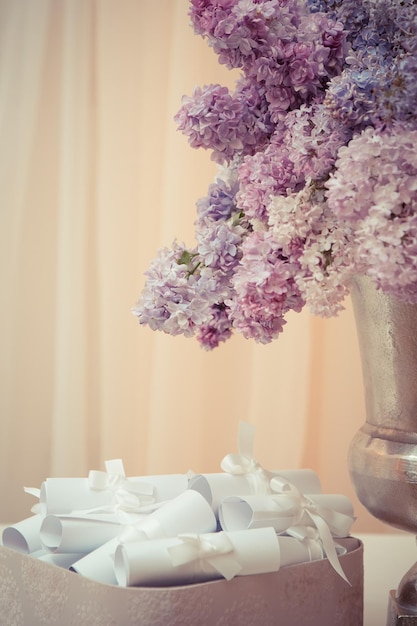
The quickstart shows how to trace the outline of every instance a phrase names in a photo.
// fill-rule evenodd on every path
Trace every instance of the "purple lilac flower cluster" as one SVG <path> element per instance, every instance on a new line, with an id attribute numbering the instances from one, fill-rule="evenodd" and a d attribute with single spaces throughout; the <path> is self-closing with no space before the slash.
<path id="1" fill-rule="evenodd" d="M 288 111 L 298 108 L 303 103 L 323 100 L 327 83 L 331 77 L 340 73 L 346 53 L 346 43 L 342 25 L 321 13 L 311 13 L 297 0 L 270 0 L 218 1 L 192 0 L 190 13 L 196 32 L 207 38 L 210 44 L 219 56 L 219 61 L 229 67 L 242 69 L 242 75 L 233 94 L 220 85 L 210 85 L 196 89 L 192 97 L 184 97 L 182 107 L 176 117 L 179 127 L 188 137 L 192 146 L 212 149 L 212 158 L 220 163 L 230 161 L 233 157 L 256 153 L 267 142 L 275 127 Z"/>
<path id="2" fill-rule="evenodd" d="M 175 243 L 171 250 L 164 249 L 148 269 L 146 285 L 134 310 L 141 323 L 168 333 L 195 336 L 204 348 L 212 349 L 236 331 L 263 344 L 281 334 L 288 311 L 300 311 L 306 304 L 315 315 L 328 316 L 340 312 L 354 274 L 367 274 L 381 290 L 410 303 L 417 303 L 417 4 L 412 0 L 190 0 L 189 14 L 195 32 L 206 39 L 223 65 L 241 71 L 233 92 L 219 84 L 197 88 L 192 96 L 184 98 L 175 120 L 193 147 L 208 149 L 219 166 L 219 174 L 206 196 L 197 202 L 196 245 L 191 251 Z"/>

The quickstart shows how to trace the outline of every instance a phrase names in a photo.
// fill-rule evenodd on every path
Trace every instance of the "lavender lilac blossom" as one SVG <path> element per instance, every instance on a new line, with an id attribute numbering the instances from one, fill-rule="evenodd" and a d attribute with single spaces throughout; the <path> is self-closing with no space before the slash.
<path id="1" fill-rule="evenodd" d="M 326 317 L 342 311 L 352 274 L 367 274 L 381 290 L 407 302 L 417 303 L 417 5 L 411 0 L 190 0 L 189 14 L 195 33 L 205 38 L 222 64 L 241 73 L 232 91 L 220 85 L 199 86 L 192 96 L 185 96 L 175 120 L 192 147 L 208 149 L 219 166 L 219 175 L 204 197 L 197 202 L 196 245 L 191 251 L 177 244 L 161 251 L 149 268 L 145 286 L 134 312 L 141 323 L 174 335 L 195 336 L 204 348 L 211 350 L 236 332 L 265 344 L 281 334 L 289 311 L 300 311 L 306 304 L 314 314 Z"/>

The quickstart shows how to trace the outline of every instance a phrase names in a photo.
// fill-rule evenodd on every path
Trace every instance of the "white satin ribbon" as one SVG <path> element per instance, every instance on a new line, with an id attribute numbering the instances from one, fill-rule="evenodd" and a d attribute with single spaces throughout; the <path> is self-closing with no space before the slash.
<path id="1" fill-rule="evenodd" d="M 333 537 L 333 535 L 341 537 L 346 536 L 349 534 L 354 518 L 350 516 L 340 512 L 320 506 L 304 495 L 293 485 L 285 485 L 285 496 L 293 498 L 300 512 L 300 522 L 305 513 L 311 520 L 317 530 L 325 552 L 330 563 L 335 570 L 346 582 L 350 584 L 340 564 Z M 271 482 L 271 488 L 278 487 L 273 478 Z M 283 484 L 279 483 L 280 489 Z"/>
<path id="2" fill-rule="evenodd" d="M 154 510 L 155 501 L 153 485 L 145 482 L 133 481 L 126 478 L 122 460 L 118 459 L 105 461 L 106 471 L 90 470 L 88 478 L 90 488 L 94 490 L 103 490 L 111 493 L 111 503 L 102 507 L 89 510 L 88 513 L 102 511 L 109 511 L 129 513 L 138 513 L 149 512 Z"/>
<path id="3" fill-rule="evenodd" d="M 310 526 L 292 526 L 287 529 L 286 534 L 297 539 L 299 541 L 305 545 L 308 551 L 310 561 L 322 559 L 325 556 L 319 532 L 317 529 Z"/>
<path id="4" fill-rule="evenodd" d="M 211 535 L 187 534 L 182 534 L 177 537 L 182 543 L 168 548 L 172 564 L 175 567 L 199 560 L 206 561 L 227 580 L 230 580 L 240 572 L 242 568 L 238 561 L 230 555 L 234 550 L 233 544 L 224 532 L 219 532 Z"/>
<path id="5" fill-rule="evenodd" d="M 40 499 L 40 489 L 38 488 L 34 488 L 24 487 L 24 492 L 37 498 Z M 31 507 L 31 512 L 34 514 L 40 514 L 40 504 L 38 501 L 36 504 Z"/>
<path id="6" fill-rule="evenodd" d="M 236 476 L 246 475 L 253 479 L 253 491 L 258 495 L 269 494 L 275 491 L 280 492 L 291 490 L 292 484 L 286 476 L 279 473 L 280 472 L 267 470 L 254 458 L 254 448 L 255 426 L 242 421 L 239 423 L 238 440 L 238 454 L 229 454 L 225 456 L 221 462 L 221 469 L 227 473 Z M 320 493 L 320 485 L 317 476 L 317 480 L 311 493 Z M 271 483 L 273 479 L 275 483 L 275 488 L 272 488 Z M 300 469 L 300 474 L 304 471 Z M 296 470 L 291 473 L 295 474 Z"/>
<path id="7" fill-rule="evenodd" d="M 119 535 L 119 543 L 123 544 L 158 538 L 162 538 L 167 536 L 163 529 L 159 520 L 153 518 L 150 516 L 146 518 L 146 531 L 141 528 L 140 525 L 130 524 L 125 525 Z"/>
<path id="8" fill-rule="evenodd" d="M 325 519 L 325 513 L 322 509 L 320 512 L 320 507 L 306 505 L 304 508 L 314 523 L 318 531 L 327 557 L 334 570 L 349 584 L 350 584 L 340 564 L 332 535 L 328 524 Z"/>
<path id="9" fill-rule="evenodd" d="M 192 490 L 187 490 L 169 501 L 149 515 L 145 516 L 137 525 L 127 526 L 120 536 L 120 543 L 126 543 L 148 539 L 155 539 L 167 537 L 174 537 L 183 533 L 192 533 L 196 534 L 214 532 L 217 527 L 217 521 L 214 513 L 209 503 L 199 492 Z"/>
<path id="10" fill-rule="evenodd" d="M 254 442 L 255 426 L 242 421 L 239 423 L 238 444 L 239 454 L 227 454 L 221 462 L 221 469 L 225 472 L 234 475 L 250 475 L 253 479 L 256 493 L 261 494 L 266 493 L 270 493 L 270 481 L 274 474 L 266 470 L 255 460 L 253 451 L 254 447 Z"/>
<path id="11" fill-rule="evenodd" d="M 332 535 L 342 537 L 349 535 L 350 530 L 355 518 L 339 511 L 321 506 L 305 495 L 294 485 L 285 481 L 280 477 L 275 477 L 270 481 L 271 488 L 273 493 L 285 495 L 286 500 L 292 499 L 294 503 L 294 508 L 298 509 L 300 513 L 300 520 L 304 513 L 308 514 L 311 519 L 314 514 L 320 516 L 326 523 Z"/>
<path id="12" fill-rule="evenodd" d="M 300 522 L 305 512 L 318 531 L 323 548 L 330 563 L 335 570 L 344 580 L 350 584 L 340 564 L 334 543 L 332 533 L 338 536 L 346 536 L 353 522 L 354 518 L 338 512 L 318 506 L 299 491 L 297 487 L 280 475 L 265 470 L 255 459 L 253 455 L 255 427 L 245 422 L 240 422 L 239 426 L 238 441 L 239 454 L 230 454 L 224 457 L 221 463 L 222 470 L 233 475 L 249 474 L 254 478 L 256 493 L 285 493 L 293 496 L 300 511 Z"/>

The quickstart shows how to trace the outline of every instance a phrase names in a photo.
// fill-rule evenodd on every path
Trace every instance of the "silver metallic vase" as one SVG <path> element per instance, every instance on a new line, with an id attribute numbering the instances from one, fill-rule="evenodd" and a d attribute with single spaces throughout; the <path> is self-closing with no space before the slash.
<path id="1" fill-rule="evenodd" d="M 357 277 L 352 286 L 351 292 L 361 356 L 366 405 L 366 421 L 352 441 L 349 453 L 349 469 L 352 481 L 359 499 L 372 515 L 386 523 L 400 529 L 417 534 L 417 305 L 408 305 L 378 291 L 366 277 Z M 416 620 L 408 623 L 417 624 L 417 566 L 413 566 L 400 583 L 394 600 L 399 606 L 407 609 L 407 614 L 416 616 Z"/>

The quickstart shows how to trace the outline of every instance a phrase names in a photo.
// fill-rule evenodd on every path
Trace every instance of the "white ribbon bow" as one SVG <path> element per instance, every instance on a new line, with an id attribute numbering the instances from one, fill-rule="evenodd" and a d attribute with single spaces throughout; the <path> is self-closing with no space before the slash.
<path id="1" fill-rule="evenodd" d="M 182 542 L 168 548 L 172 564 L 175 567 L 198 560 L 205 560 L 227 580 L 231 580 L 242 568 L 238 562 L 231 554 L 234 550 L 233 544 L 224 532 L 201 535 L 197 534 L 180 534 L 177 538 Z"/>
<path id="2" fill-rule="evenodd" d="M 284 482 L 278 476 L 278 479 L 273 478 L 270 483 L 273 491 L 277 492 L 285 492 L 287 498 L 292 496 L 299 511 L 299 519 L 301 520 L 306 513 L 317 530 L 325 552 L 330 563 L 335 570 L 346 582 L 350 584 L 340 564 L 333 536 L 343 537 L 348 535 L 354 519 L 350 516 L 340 512 L 320 506 L 304 495 L 291 483 Z"/>
<path id="3" fill-rule="evenodd" d="M 257 494 L 270 493 L 270 488 L 269 483 L 274 474 L 267 471 L 255 460 L 253 452 L 255 427 L 252 425 L 241 421 L 239 425 L 238 444 L 239 454 L 229 454 L 225 456 L 221 462 L 221 469 L 225 472 L 234 475 L 250 475 L 253 479 L 255 483 L 255 490 Z"/>
<path id="4" fill-rule="evenodd" d="M 322 559 L 324 556 L 324 552 L 319 532 L 316 528 L 309 526 L 299 525 L 295 525 L 290 527 L 286 530 L 286 534 L 297 539 L 306 546 L 309 554 L 310 561 Z"/>
<path id="5" fill-rule="evenodd" d="M 338 536 L 346 536 L 354 520 L 350 516 L 316 505 L 313 501 L 306 497 L 290 482 L 286 478 L 265 470 L 254 458 L 253 450 L 255 427 L 245 422 L 240 422 L 239 427 L 238 442 L 239 454 L 229 454 L 222 460 L 221 465 L 222 470 L 233 475 L 249 474 L 254 478 L 256 494 L 269 493 L 284 493 L 288 496 L 293 495 L 295 504 L 300 513 L 299 519 L 301 520 L 305 512 L 310 518 L 313 525 L 317 530 L 325 552 L 330 563 L 335 570 L 344 580 L 350 584 L 340 564 L 333 538 L 332 533 Z"/>
<path id="6" fill-rule="evenodd" d="M 330 563 L 337 573 L 349 584 L 350 583 L 345 574 L 339 560 L 332 534 L 330 528 L 337 528 L 337 522 L 340 522 L 340 527 L 346 523 L 349 518 L 349 529 L 353 519 L 348 516 L 316 505 L 303 496 L 301 506 L 309 516 L 316 527 L 318 531 L 327 557 Z M 338 536 L 343 533 L 337 532 Z"/>
<path id="7" fill-rule="evenodd" d="M 90 488 L 94 490 L 101 490 L 111 492 L 111 503 L 103 507 L 98 507 L 87 512 L 111 511 L 129 513 L 142 513 L 151 511 L 155 508 L 154 485 L 145 482 L 129 480 L 126 476 L 124 470 L 122 459 L 113 459 L 105 462 L 106 472 L 103 471 L 91 470 L 88 477 Z"/>

